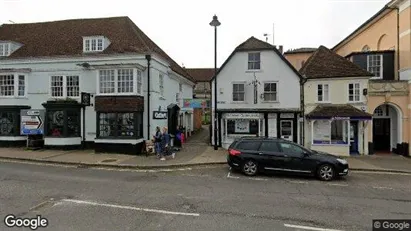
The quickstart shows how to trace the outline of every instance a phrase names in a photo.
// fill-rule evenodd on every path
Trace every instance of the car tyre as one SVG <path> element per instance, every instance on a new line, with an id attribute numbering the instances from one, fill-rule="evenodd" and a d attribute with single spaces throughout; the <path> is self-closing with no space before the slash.
<path id="1" fill-rule="evenodd" d="M 242 166 L 242 171 L 245 175 L 250 176 L 255 176 L 258 172 L 258 166 L 256 162 L 257 161 L 251 160 L 246 160 Z"/>
<path id="2" fill-rule="evenodd" d="M 329 164 L 324 164 L 320 166 L 317 171 L 317 176 L 320 180 L 325 181 L 330 181 L 334 179 L 335 177 L 335 171 L 333 166 Z"/>

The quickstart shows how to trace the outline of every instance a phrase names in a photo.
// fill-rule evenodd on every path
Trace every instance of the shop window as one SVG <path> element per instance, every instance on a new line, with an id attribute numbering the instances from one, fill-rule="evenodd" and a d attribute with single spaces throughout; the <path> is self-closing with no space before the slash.
<path id="1" fill-rule="evenodd" d="M 16 132 L 16 112 L 0 112 L 0 136 L 13 136 Z"/>
<path id="2" fill-rule="evenodd" d="M 227 123 L 227 133 L 230 134 L 257 134 L 259 129 L 258 130 L 259 124 L 258 120 L 251 120 L 241 119 L 237 119 L 235 120 L 228 120 Z"/>
<path id="3" fill-rule="evenodd" d="M 98 137 L 101 138 L 127 139 L 128 138 L 139 138 L 143 137 L 143 112 L 127 112 L 123 113 L 118 112 L 108 113 L 99 112 L 97 115 L 98 127 Z"/>
<path id="4" fill-rule="evenodd" d="M 80 130 L 81 132 L 80 123 L 81 125 L 80 116 L 80 108 L 70 109 L 72 108 L 61 108 L 57 109 L 47 109 L 46 114 L 46 135 L 50 137 L 80 137 Z"/>
<path id="5" fill-rule="evenodd" d="M 313 144 L 348 144 L 348 125 L 349 121 L 345 120 L 335 120 L 331 121 L 327 120 L 315 120 L 313 123 L 313 135 L 312 140 Z"/>

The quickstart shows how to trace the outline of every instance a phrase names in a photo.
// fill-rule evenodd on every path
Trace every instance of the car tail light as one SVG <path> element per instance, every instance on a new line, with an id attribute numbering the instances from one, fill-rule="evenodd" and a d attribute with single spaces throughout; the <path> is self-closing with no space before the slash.
<path id="1" fill-rule="evenodd" d="M 230 156 L 231 155 L 235 156 L 241 154 L 241 152 L 237 150 L 233 149 L 229 149 L 228 151 Z"/>

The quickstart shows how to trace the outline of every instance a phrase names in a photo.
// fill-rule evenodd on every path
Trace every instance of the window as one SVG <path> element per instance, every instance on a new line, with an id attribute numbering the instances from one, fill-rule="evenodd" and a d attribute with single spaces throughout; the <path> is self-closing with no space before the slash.
<path id="1" fill-rule="evenodd" d="M 279 142 L 279 146 L 280 146 L 282 152 L 290 155 L 301 156 L 305 151 L 305 150 L 298 146 L 290 143 L 284 142 Z"/>
<path id="2" fill-rule="evenodd" d="M 84 52 L 94 52 L 103 51 L 104 49 L 104 39 L 102 38 L 88 38 L 84 39 Z"/>
<path id="3" fill-rule="evenodd" d="M 99 70 L 99 94 L 142 94 L 142 80 L 141 71 L 137 70 L 136 74 L 134 69 L 111 69 L 109 70 Z M 137 81 L 137 87 L 135 86 Z"/>
<path id="4" fill-rule="evenodd" d="M 164 96 L 164 76 L 163 74 L 159 74 L 159 90 L 160 96 Z"/>
<path id="5" fill-rule="evenodd" d="M 98 123 L 98 138 L 117 138 L 121 139 L 132 138 L 139 138 L 143 137 L 143 112 L 114 112 L 110 113 L 97 113 L 98 119 L 97 117 Z"/>
<path id="6" fill-rule="evenodd" d="M 9 43 L 0 43 L 0 57 L 3 56 L 9 56 L 10 54 L 10 49 L 11 47 Z"/>
<path id="7" fill-rule="evenodd" d="M 257 134 L 259 129 L 258 128 L 258 120 L 242 119 L 234 119 L 230 120 L 227 120 L 227 134 Z"/>
<path id="8" fill-rule="evenodd" d="M 270 83 L 264 83 L 264 101 L 277 101 L 277 83 L 272 82 Z"/>
<path id="9" fill-rule="evenodd" d="M 260 53 L 248 53 L 248 70 L 260 70 Z"/>
<path id="10" fill-rule="evenodd" d="M 137 93 L 140 94 L 142 93 L 142 74 L 140 70 L 137 70 Z"/>
<path id="11" fill-rule="evenodd" d="M 383 70 L 382 61 L 382 55 L 368 55 L 367 58 L 367 70 L 371 73 L 372 73 L 378 78 L 382 78 L 382 68 Z"/>
<path id="12" fill-rule="evenodd" d="M 329 85 L 327 84 L 318 84 L 317 87 L 317 101 L 320 102 L 328 102 L 329 100 Z"/>
<path id="13" fill-rule="evenodd" d="M 358 83 L 350 83 L 348 87 L 349 102 L 359 102 L 360 100 L 360 84 Z"/>
<path id="14" fill-rule="evenodd" d="M 260 145 L 259 151 L 268 152 L 279 152 L 279 150 L 277 142 L 271 141 L 264 141 L 263 143 L 262 141 L 261 147 Z"/>
<path id="15" fill-rule="evenodd" d="M 66 76 L 60 75 L 62 76 L 51 76 L 51 96 L 54 97 L 79 97 L 80 95 L 79 82 L 79 76 Z"/>
<path id="16" fill-rule="evenodd" d="M 80 125 L 81 124 L 80 117 L 80 108 L 71 109 L 65 108 L 61 108 L 57 109 L 46 109 L 46 135 L 50 137 L 80 137 L 80 130 L 81 132 Z"/>
<path id="17" fill-rule="evenodd" d="M 236 102 L 241 102 L 245 101 L 245 84 L 243 83 L 234 83 L 233 86 L 233 101 Z"/>
<path id="18" fill-rule="evenodd" d="M 0 136 L 13 136 L 16 132 L 16 126 L 15 126 L 17 122 L 16 119 L 17 119 L 15 114 L 17 113 L 13 112 L 0 112 Z"/>
<path id="19" fill-rule="evenodd" d="M 5 75 L 0 75 L 0 96 L 7 97 L 24 97 L 26 94 L 26 76 L 24 75 L 11 74 L 7 74 Z"/>
<path id="20" fill-rule="evenodd" d="M 382 106 L 380 106 L 376 108 L 374 112 L 374 115 L 379 116 L 384 116 L 384 112 L 382 108 L 380 107 Z"/>
<path id="21" fill-rule="evenodd" d="M 312 140 L 313 144 L 348 144 L 348 128 L 349 120 L 315 120 L 313 123 L 313 130 L 312 132 L 313 136 Z"/>
<path id="22" fill-rule="evenodd" d="M 256 151 L 258 150 L 261 143 L 260 141 L 243 141 L 239 143 L 236 148 L 240 150 L 245 150 Z"/>

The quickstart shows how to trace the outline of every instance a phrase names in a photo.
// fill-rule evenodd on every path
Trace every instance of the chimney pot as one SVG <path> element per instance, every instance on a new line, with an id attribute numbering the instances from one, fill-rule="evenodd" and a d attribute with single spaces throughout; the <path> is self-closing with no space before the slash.
<path id="1" fill-rule="evenodd" d="M 283 45 L 280 45 L 279 47 L 279 51 L 282 55 L 283 53 Z"/>

